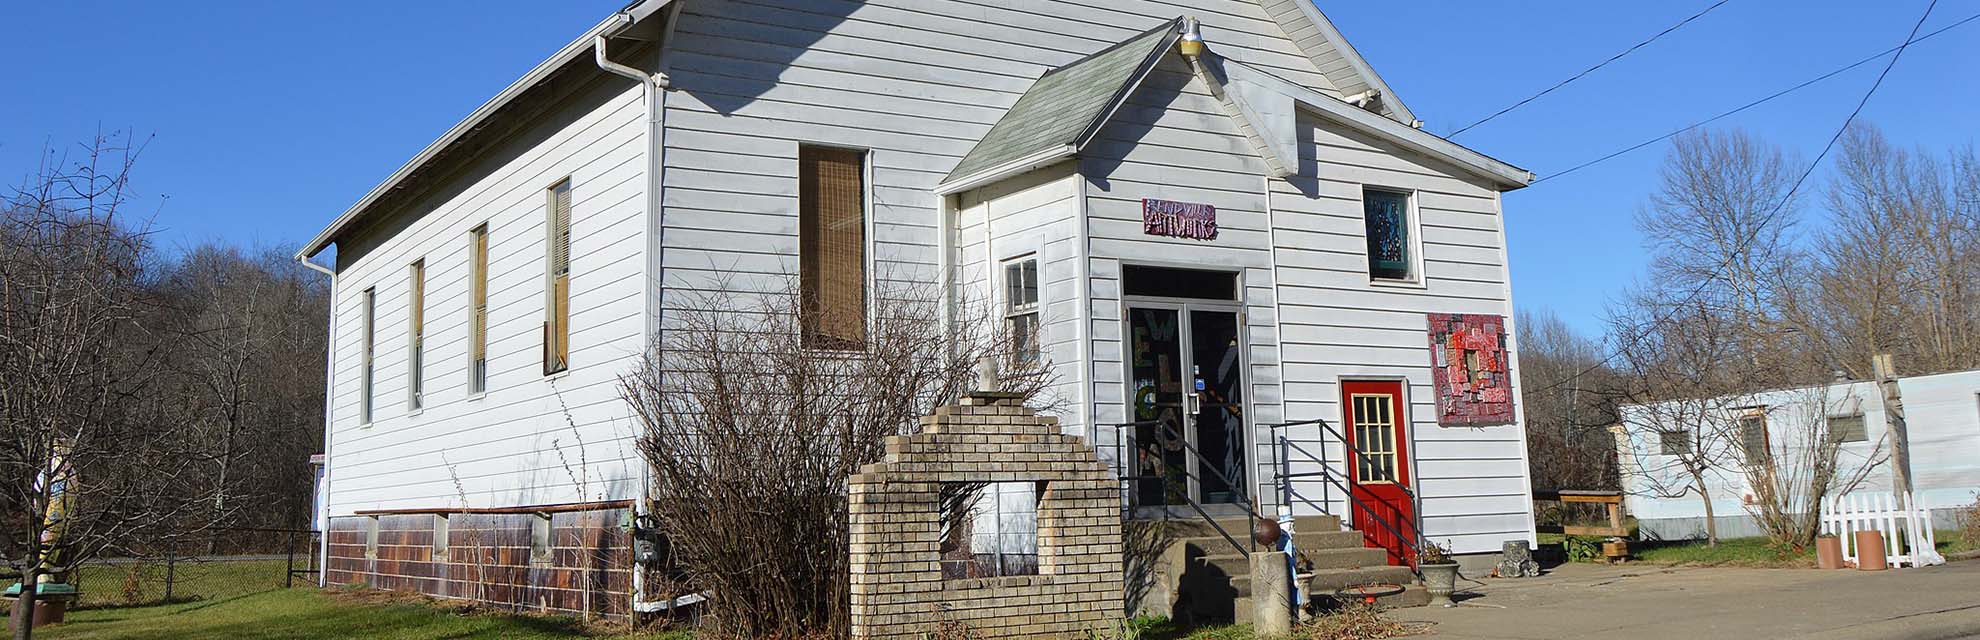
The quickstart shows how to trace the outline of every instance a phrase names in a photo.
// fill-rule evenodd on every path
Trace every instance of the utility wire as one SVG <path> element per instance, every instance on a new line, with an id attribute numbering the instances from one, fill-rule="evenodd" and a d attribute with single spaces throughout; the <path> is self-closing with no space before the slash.
<path id="1" fill-rule="evenodd" d="M 1730 110 L 1577 165 L 1536 179 L 1529 186 L 1557 178 L 1668 139 L 1710 123 L 1739 113 L 1854 69 L 1891 54 L 1902 51 L 1907 46 L 1932 38 L 1952 29 L 1980 19 L 1980 14 L 1975 14 L 1886 50 L 1871 55 L 1852 63 Z"/>
<path id="2" fill-rule="evenodd" d="M 1519 108 L 1612 63 L 1699 18 L 1730 1 L 1720 0 L 1713 4 L 1646 39 L 1618 53 L 1603 61 L 1551 86 L 1546 89 L 1502 109 L 1480 120 L 1460 128 L 1444 137 L 1453 138 L 1471 129 Z"/>
<path id="3" fill-rule="evenodd" d="M 1932 0 L 1907 37 L 1900 45 L 1868 59 L 1894 53 L 1882 71 L 1822 150 L 1770 212 L 1769 217 L 1777 213 L 1792 201 L 1794 195 L 1805 181 L 1818 167 L 1881 86 L 1907 47 L 1923 39 L 1917 34 L 1936 6 L 1938 0 Z M 1609 364 L 1620 354 L 1619 350 L 1573 375 L 1535 391 L 1540 394 L 1577 381 L 1580 377 Z M 1733 257 L 1742 253 L 1758 234 L 1757 228 L 1754 233 L 1742 238 L 1731 253 L 1713 269 L 1715 275 L 1731 263 Z M 1705 282 L 1701 282 L 1678 302 L 1666 306 L 1666 310 L 1687 308 L 1705 289 Z M 1976 15 L 1925 35 L 1928 37 L 1980 17 Z M 1695 128 L 1705 122 L 1701 122 L 1685 129 Z M 1860 61 L 1850 67 L 1864 63 Z"/>

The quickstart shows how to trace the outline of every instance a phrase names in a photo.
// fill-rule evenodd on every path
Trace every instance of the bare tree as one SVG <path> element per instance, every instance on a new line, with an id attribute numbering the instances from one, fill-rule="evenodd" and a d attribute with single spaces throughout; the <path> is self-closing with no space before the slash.
<path id="1" fill-rule="evenodd" d="M 1737 452 L 1735 410 L 1752 402 L 1739 390 L 1750 388 L 1740 376 L 1739 357 L 1743 350 L 1735 333 L 1701 305 L 1691 312 L 1645 312 L 1613 315 L 1611 333 L 1616 342 L 1618 371 L 1625 377 L 1624 385 L 1610 390 L 1620 406 L 1618 427 L 1620 472 L 1634 481 L 1625 483 L 1634 493 L 1659 498 L 1699 497 L 1704 510 L 1708 544 L 1716 545 L 1718 538 L 1711 480 L 1734 464 Z M 1658 310 L 1660 301 L 1637 297 L 1630 308 Z"/>
<path id="2" fill-rule="evenodd" d="M 0 211 L 0 513 L 4 513 L 4 555 L 22 572 L 24 584 L 36 585 L 44 575 L 69 573 L 80 563 L 183 511 L 191 469 L 175 424 L 153 422 L 142 399 L 157 364 L 141 319 L 148 303 L 143 292 L 147 253 L 146 236 L 130 227 L 122 211 L 130 199 L 127 180 L 137 152 L 113 136 L 102 136 L 81 147 L 79 162 L 52 152 L 41 170 L 15 189 Z M 39 589 L 24 589 L 18 606 L 31 612 Z M 31 637 L 31 625 L 18 624 L 15 639 Z"/>
<path id="3" fill-rule="evenodd" d="M 746 293 L 733 276 L 685 299 L 670 314 L 656 350 L 623 383 L 623 394 L 642 422 L 641 450 L 654 472 L 651 506 L 687 583 L 708 593 L 718 632 L 744 636 L 794 636 L 847 627 L 847 477 L 883 455 L 885 437 L 915 431 L 919 418 L 975 387 L 977 362 L 986 357 L 1006 359 L 1005 389 L 1034 396 L 1050 384 L 1045 366 L 1013 357 L 1013 340 L 984 321 L 947 323 L 939 287 L 880 278 L 868 328 L 858 344 L 835 343 L 827 350 L 811 340 L 814 320 L 792 278 L 766 293 Z"/>
<path id="4" fill-rule="evenodd" d="M 321 321 L 329 301 L 323 281 L 273 249 L 249 252 L 227 245 L 209 244 L 196 247 L 164 271 L 154 288 L 161 302 L 157 315 L 167 376 L 157 385 L 160 395 L 174 399 L 170 409 L 199 445 L 201 461 L 209 478 L 207 521 L 252 527 L 297 527 L 307 520 L 305 497 L 313 482 L 304 459 L 320 449 L 323 369 L 314 365 L 325 351 L 327 328 Z M 219 543 L 217 536 L 207 547 L 211 553 Z"/>
<path id="5" fill-rule="evenodd" d="M 1845 433 L 1832 430 L 1831 415 L 1856 414 L 1860 429 L 1863 398 L 1857 397 L 1845 385 L 1841 394 L 1833 394 L 1829 384 L 1767 394 L 1784 401 L 1774 405 L 1731 408 L 1735 431 L 1729 434 L 1738 452 L 1739 468 L 1749 490 L 1743 505 L 1778 550 L 1799 552 L 1812 543 L 1819 532 L 1821 503 L 1831 494 L 1846 493 L 1858 486 L 1886 456 L 1880 441 L 1858 461 L 1845 461 L 1842 456 Z"/>
<path id="6" fill-rule="evenodd" d="M 1815 240 L 1812 276 L 1798 295 L 1790 299 L 1789 314 L 1822 341 L 1834 364 L 1856 379 L 1869 379 L 1868 363 L 1875 354 L 1896 353 L 1910 366 L 1927 373 L 1980 367 L 1980 159 L 1970 147 L 1942 159 L 1924 151 L 1907 151 L 1891 145 L 1873 125 L 1854 125 L 1843 138 L 1834 180 L 1826 193 L 1831 226 Z"/>
<path id="7" fill-rule="evenodd" d="M 1520 381 L 1533 483 L 1537 487 L 1584 489 L 1610 489 L 1617 486 L 1615 446 L 1606 429 L 1617 420 L 1607 389 L 1617 383 L 1615 372 L 1607 368 L 1601 343 L 1578 334 L 1554 312 L 1522 310 L 1519 315 Z"/>

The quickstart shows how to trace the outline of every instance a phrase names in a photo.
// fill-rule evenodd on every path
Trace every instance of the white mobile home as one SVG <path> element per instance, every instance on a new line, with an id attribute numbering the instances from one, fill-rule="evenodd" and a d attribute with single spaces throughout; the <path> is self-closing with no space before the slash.
<path id="1" fill-rule="evenodd" d="M 1038 335 L 1038 349 L 1065 381 L 1064 430 L 1088 438 L 1126 477 L 1176 460 L 1115 458 L 1117 438 L 1175 428 L 1226 481 L 1191 481 L 1176 496 L 1160 487 L 1129 486 L 1132 507 L 1178 500 L 1332 513 L 1403 563 L 1410 552 L 1380 532 L 1394 522 L 1469 555 L 1533 536 L 1500 193 L 1527 185 L 1532 174 L 1430 134 L 1317 8 L 1303 0 L 872 0 L 639 0 L 580 36 L 406 163 L 301 249 L 305 259 L 335 245 L 335 298 L 326 495 L 328 579 L 463 595 L 448 538 L 473 529 L 518 539 L 513 562 L 548 574 L 489 597 L 572 608 L 575 577 L 555 573 L 551 539 L 623 548 L 616 523 L 643 495 L 632 420 L 615 387 L 669 317 L 671 300 L 730 274 L 797 274 L 834 294 L 848 335 L 856 335 L 877 278 L 938 284 L 958 296 L 991 297 Z M 621 610 L 639 595 L 630 577 L 606 585 Z"/>
<path id="2" fill-rule="evenodd" d="M 1644 406 L 1623 407 L 1624 426 L 1618 433 L 1618 449 L 1627 507 L 1646 536 L 1661 539 L 1699 538 L 1705 536 L 1705 500 L 1695 494 L 1676 496 L 1671 489 L 1688 485 L 1671 447 L 1686 448 L 1695 437 L 1716 437 L 1728 440 L 1720 446 L 1690 447 L 1713 462 L 1705 484 L 1720 537 L 1762 536 L 1762 532 L 1746 509 L 1756 497 L 1743 469 L 1750 464 L 1791 465 L 1821 437 L 1835 438 L 1839 490 L 1887 495 L 1894 489 L 1891 437 L 1883 393 L 1876 382 L 1852 381 L 1820 386 L 1768 391 L 1706 401 L 1704 410 L 1728 414 L 1724 429 L 1695 429 L 1653 417 L 1677 415 Z M 1920 506 L 1931 509 L 1938 527 L 1954 527 L 1955 511 L 1980 499 L 1980 370 L 1897 378 L 1908 435 L 1913 494 Z M 1768 451 L 1764 456 L 1749 451 Z"/>

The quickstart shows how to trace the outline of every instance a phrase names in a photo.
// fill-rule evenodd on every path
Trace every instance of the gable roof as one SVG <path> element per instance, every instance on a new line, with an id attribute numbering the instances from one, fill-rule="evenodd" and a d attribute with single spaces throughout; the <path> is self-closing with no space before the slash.
<path id="1" fill-rule="evenodd" d="M 1371 90 L 1379 92 L 1382 114 L 1414 128 L 1416 119 L 1400 99 L 1342 35 L 1331 21 L 1314 4 L 1316 0 L 1258 0 L 1260 4 L 1319 71 L 1333 83 L 1342 96 L 1352 96 Z"/>
<path id="2" fill-rule="evenodd" d="M 1091 141 L 1106 122 L 1182 35 L 1180 17 L 1094 54 L 1044 73 L 1003 115 L 934 190 L 940 194 L 952 193 L 983 182 L 983 178 L 993 178 L 1072 155 Z"/>

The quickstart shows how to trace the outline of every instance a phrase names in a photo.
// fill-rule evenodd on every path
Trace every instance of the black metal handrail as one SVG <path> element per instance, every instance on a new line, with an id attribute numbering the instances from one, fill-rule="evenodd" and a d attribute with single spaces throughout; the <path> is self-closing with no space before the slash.
<path id="1" fill-rule="evenodd" d="M 1159 449 L 1142 449 L 1153 443 L 1127 442 L 1131 436 L 1124 437 L 1121 433 L 1124 429 L 1149 425 L 1158 427 L 1173 440 L 1182 445 L 1185 452 L 1197 459 L 1199 468 L 1206 467 L 1229 487 L 1238 488 L 1228 475 L 1220 471 L 1180 434 L 1158 419 L 1131 422 L 1115 423 L 1117 460 L 1121 465 L 1120 477 L 1132 497 L 1135 483 L 1148 480 L 1169 481 L 1169 475 L 1144 476 L 1130 473 L 1128 466 L 1134 462 L 1125 456 L 1125 452 L 1150 453 L 1164 468 L 1179 471 L 1184 478 L 1202 483 L 1202 477 L 1189 471 L 1187 466 L 1169 462 Z M 1181 496 L 1185 503 L 1237 550 L 1241 556 L 1249 558 L 1252 549 L 1226 530 L 1189 492 L 1186 486 Z M 1247 507 L 1245 511 L 1248 527 L 1245 536 L 1248 541 L 1257 527 L 1255 511 Z"/>
<path id="2" fill-rule="evenodd" d="M 1422 548 L 1422 535 L 1420 519 L 1420 502 L 1417 495 L 1407 484 L 1400 482 L 1391 470 L 1379 465 L 1366 464 L 1370 455 L 1351 442 L 1323 418 L 1268 425 L 1268 432 L 1272 434 L 1279 447 L 1279 487 L 1283 504 L 1288 504 L 1297 499 L 1325 513 L 1329 509 L 1297 493 L 1293 486 L 1293 479 L 1317 477 L 1324 481 L 1323 488 L 1330 486 L 1338 487 L 1353 506 L 1369 514 L 1371 519 L 1397 537 L 1412 552 L 1407 556 L 1413 570 Z M 1382 474 L 1382 479 L 1399 488 L 1409 501 L 1411 515 L 1409 527 L 1414 534 L 1404 534 L 1399 528 L 1399 523 L 1391 522 L 1354 494 L 1348 486 L 1332 474 L 1329 460 L 1323 446 L 1321 455 L 1316 456 L 1281 433 L 1282 428 L 1314 424 L 1339 440 L 1348 455 L 1344 457 L 1344 464 L 1353 465 L 1351 469 L 1373 469 Z M 1319 471 L 1310 473 L 1291 473 L 1291 454 L 1294 450 L 1319 464 Z M 1323 495 L 1323 502 L 1331 503 L 1331 497 Z"/>

